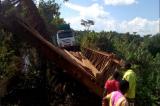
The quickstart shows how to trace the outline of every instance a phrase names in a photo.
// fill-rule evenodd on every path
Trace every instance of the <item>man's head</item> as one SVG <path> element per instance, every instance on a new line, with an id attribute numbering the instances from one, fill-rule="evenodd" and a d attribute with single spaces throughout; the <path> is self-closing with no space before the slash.
<path id="1" fill-rule="evenodd" d="M 124 94 L 128 91 L 129 87 L 129 82 L 125 80 L 121 80 L 120 83 L 120 90 L 122 93 L 123 94 Z"/>
<path id="2" fill-rule="evenodd" d="M 131 64 L 128 62 L 126 62 L 124 66 L 125 69 L 130 69 L 131 68 Z"/>
<path id="3" fill-rule="evenodd" d="M 120 73 L 117 71 L 116 70 L 113 74 L 113 78 L 116 80 L 119 80 L 120 78 Z"/>

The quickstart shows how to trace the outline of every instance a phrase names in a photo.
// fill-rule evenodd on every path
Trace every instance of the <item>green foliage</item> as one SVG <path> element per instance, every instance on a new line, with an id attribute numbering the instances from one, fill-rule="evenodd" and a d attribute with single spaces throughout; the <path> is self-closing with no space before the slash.
<path id="1" fill-rule="evenodd" d="M 58 17 L 60 16 L 56 16 L 52 19 L 51 24 L 53 24 L 57 26 L 61 24 L 65 24 L 66 23 L 63 18 Z"/>
<path id="2" fill-rule="evenodd" d="M 110 40 L 111 38 L 112 40 L 112 35 L 109 34 L 111 33 L 105 33 L 103 32 L 99 33 L 92 31 L 84 31 L 82 35 L 77 35 L 79 36 L 78 41 L 79 41 L 81 46 L 86 47 L 88 47 L 94 49 L 106 51 L 113 51 L 114 49 L 114 48 Z M 78 34 L 80 34 L 79 32 Z"/>
<path id="3" fill-rule="evenodd" d="M 57 16 L 58 18 L 60 14 L 59 9 L 60 8 L 58 4 L 54 2 L 56 1 L 54 0 L 50 0 L 44 1 L 46 0 L 40 0 L 39 3 L 39 7 L 38 8 L 40 13 L 45 20 L 46 21 L 48 22 L 46 23 L 51 23 L 51 22 L 55 16 L 56 18 L 57 20 Z"/>
<path id="4" fill-rule="evenodd" d="M 85 47 L 96 48 L 95 46 L 95 42 L 97 38 L 96 33 L 97 32 L 91 31 L 93 32 L 85 31 L 84 31 L 82 35 L 80 35 L 82 36 L 78 38 L 79 41 L 81 46 Z"/>
<path id="5" fill-rule="evenodd" d="M 95 43 L 97 44 L 95 44 L 98 49 L 99 47 L 99 50 L 104 51 L 114 51 L 114 47 L 112 43 L 112 41 L 111 41 L 114 36 L 115 35 L 112 35 L 109 31 L 108 33 L 102 32 L 100 32 L 97 37 L 96 42 Z"/>
<path id="6" fill-rule="evenodd" d="M 40 0 L 39 3 L 38 9 L 40 14 L 44 20 L 46 24 L 47 28 L 49 32 L 52 37 L 51 38 L 53 39 L 49 40 L 53 42 L 52 43 L 56 45 L 57 44 L 56 40 L 56 36 L 55 36 L 58 29 L 57 30 L 57 26 L 61 24 L 65 24 L 66 23 L 63 18 L 60 17 L 60 13 L 59 8 L 60 10 L 60 4 L 57 3 L 56 0 Z M 67 0 L 64 0 L 65 3 Z"/>
<path id="7" fill-rule="evenodd" d="M 148 46 L 148 50 L 151 52 L 153 56 L 157 56 L 155 55 L 159 52 L 160 54 L 160 33 L 159 33 L 155 35 L 150 38 Z"/>
<path id="8" fill-rule="evenodd" d="M 15 74 L 16 74 L 16 71 L 18 71 L 18 67 L 19 63 L 17 62 L 20 62 L 18 57 L 16 56 L 14 51 L 11 47 L 12 43 L 12 34 L 7 32 L 4 32 L 4 30 L 0 30 L 0 42 L 1 40 L 0 45 L 0 74 L 1 78 L 8 77 L 9 77 L 9 78 Z"/>
<path id="9" fill-rule="evenodd" d="M 159 58 L 160 60 L 160 55 L 158 54 L 155 58 L 148 53 L 148 56 L 147 54 L 144 56 L 149 57 L 151 58 L 146 58 L 147 62 L 147 64 L 142 64 L 144 65 L 140 67 L 141 69 L 139 70 L 137 83 L 138 84 L 137 91 L 138 91 L 137 94 L 137 98 L 138 96 L 137 100 L 140 105 L 145 105 L 143 104 L 155 106 L 159 104 L 158 102 L 160 98 L 159 97 L 160 91 L 159 93 L 160 89 L 160 83 L 159 85 L 160 77 L 159 79 L 160 75 L 160 71 L 159 73 L 160 67 L 159 69 L 160 63 Z M 143 100 L 143 102 L 140 102 L 140 100 Z"/>

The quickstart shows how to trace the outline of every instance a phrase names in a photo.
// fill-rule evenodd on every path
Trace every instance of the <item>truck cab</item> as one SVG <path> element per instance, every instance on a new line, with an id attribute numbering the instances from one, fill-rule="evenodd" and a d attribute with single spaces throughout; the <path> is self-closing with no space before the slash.
<path id="1" fill-rule="evenodd" d="M 57 33 L 56 38 L 57 36 L 57 43 L 59 47 L 65 47 L 70 46 L 74 46 L 75 42 L 74 32 L 71 30 L 59 30 Z"/>

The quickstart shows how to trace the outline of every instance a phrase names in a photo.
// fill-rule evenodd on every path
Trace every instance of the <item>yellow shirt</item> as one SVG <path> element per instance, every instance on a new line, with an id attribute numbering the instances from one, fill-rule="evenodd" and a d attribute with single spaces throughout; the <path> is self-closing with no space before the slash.
<path id="1" fill-rule="evenodd" d="M 136 83 L 136 75 L 134 71 L 130 69 L 128 69 L 125 73 L 123 77 L 123 79 L 127 80 L 129 83 L 129 89 L 127 93 L 126 92 L 126 97 L 129 98 L 134 99 L 135 97 Z"/>

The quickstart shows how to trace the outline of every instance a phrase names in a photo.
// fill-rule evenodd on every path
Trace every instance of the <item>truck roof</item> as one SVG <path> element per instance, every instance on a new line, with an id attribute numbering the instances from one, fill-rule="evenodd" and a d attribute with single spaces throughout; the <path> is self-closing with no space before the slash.
<path id="1" fill-rule="evenodd" d="M 71 30 L 70 25 L 68 24 L 62 24 L 57 26 L 58 30 Z"/>

